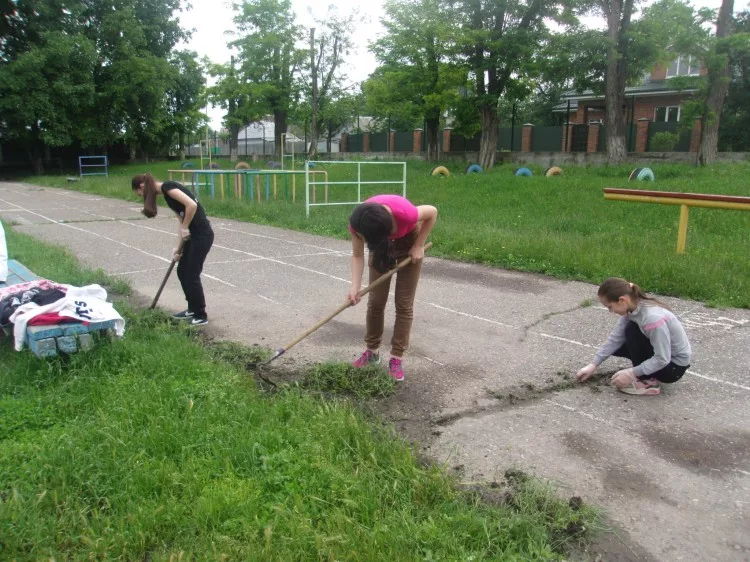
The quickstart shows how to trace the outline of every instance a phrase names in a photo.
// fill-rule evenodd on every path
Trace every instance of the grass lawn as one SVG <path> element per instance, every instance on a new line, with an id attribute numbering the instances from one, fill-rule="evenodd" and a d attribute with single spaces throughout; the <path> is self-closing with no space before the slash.
<path id="1" fill-rule="evenodd" d="M 302 385 L 271 394 L 260 394 L 251 378 L 234 366 L 258 352 L 229 345 L 206 347 L 187 328 L 176 326 L 158 312 L 133 310 L 121 303 L 128 324 L 124 339 L 102 343 L 89 353 L 43 361 L 26 352 L 14 353 L 7 338 L 0 341 L 0 556 L 4 560 L 369 560 L 562 560 L 567 546 L 587 538 L 598 520 L 592 508 L 560 500 L 549 487 L 512 473 L 501 503 L 493 507 L 462 491 L 437 467 L 424 465 L 391 427 L 368 418 L 350 400 L 322 398 L 351 380 L 339 365 L 317 367 Z M 62 282 L 109 281 L 100 273 L 82 271 L 70 253 L 47 246 L 10 228 L 7 233 L 10 253 L 40 275 Z M 385 396 L 391 381 L 369 385 L 369 395 Z M 361 398 L 364 386 L 347 389 Z"/>
<path id="2" fill-rule="evenodd" d="M 621 276 L 638 283 L 648 291 L 700 300 L 716 306 L 750 307 L 750 212 L 691 208 L 686 255 L 675 254 L 679 207 L 603 200 L 602 187 L 619 187 L 750 196 L 750 163 L 720 164 L 702 170 L 686 165 L 655 165 L 656 183 L 630 183 L 627 179 L 632 166 L 588 168 L 569 166 L 562 177 L 543 178 L 542 168 L 532 166 L 535 177 L 516 177 L 511 174 L 515 166 L 499 166 L 485 174 L 464 175 L 465 164 L 447 163 L 454 175 L 446 178 L 429 176 L 431 165 L 417 161 L 408 162 L 407 196 L 416 203 L 436 204 L 441 214 L 434 232 L 431 255 L 597 283 L 610 276 Z M 299 178 L 296 204 L 284 199 L 292 189 L 279 180 L 277 187 L 279 200 L 257 204 L 231 197 L 227 188 L 224 199 L 207 197 L 205 190 L 201 199 L 210 214 L 342 238 L 348 237 L 346 226 L 351 206 L 313 208 L 310 219 L 305 218 L 303 180 Z M 93 192 L 114 197 L 131 198 L 129 179 L 135 173 L 149 169 L 158 179 L 167 179 L 166 169 L 178 167 L 178 163 L 161 162 L 147 166 L 132 165 L 113 168 L 110 178 L 89 178 L 70 185 L 60 176 L 26 178 L 30 182 Z M 330 182 L 356 179 L 356 165 L 326 165 Z M 363 180 L 394 179 L 400 177 L 399 169 L 363 168 Z M 354 187 L 330 186 L 330 201 L 352 200 Z M 369 185 L 363 195 L 398 187 Z"/>

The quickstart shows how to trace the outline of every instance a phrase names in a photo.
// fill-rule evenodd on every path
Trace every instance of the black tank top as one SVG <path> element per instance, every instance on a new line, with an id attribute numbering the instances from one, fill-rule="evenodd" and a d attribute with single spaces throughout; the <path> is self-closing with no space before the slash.
<path id="1" fill-rule="evenodd" d="M 179 215 L 181 219 L 184 218 L 185 206 L 179 201 L 169 196 L 169 191 L 177 189 L 186 195 L 197 203 L 197 208 L 189 227 L 190 234 L 197 234 L 206 230 L 210 230 L 210 224 L 203 208 L 197 201 L 191 192 L 178 182 L 169 180 L 163 183 L 161 189 L 167 204 L 173 211 Z"/>

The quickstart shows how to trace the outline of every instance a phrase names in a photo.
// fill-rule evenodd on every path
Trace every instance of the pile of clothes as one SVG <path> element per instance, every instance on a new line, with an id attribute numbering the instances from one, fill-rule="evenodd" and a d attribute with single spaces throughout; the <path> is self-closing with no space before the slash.
<path id="1" fill-rule="evenodd" d="M 27 326 L 52 325 L 64 323 L 82 323 L 86 325 L 97 322 L 114 321 L 115 332 L 117 336 L 123 336 L 125 324 L 124 320 L 111 304 L 106 302 L 107 294 L 105 289 L 96 284 L 80 287 L 55 283 L 44 279 L 0 288 L 0 325 L 12 324 L 16 350 L 20 352 L 26 341 Z"/>

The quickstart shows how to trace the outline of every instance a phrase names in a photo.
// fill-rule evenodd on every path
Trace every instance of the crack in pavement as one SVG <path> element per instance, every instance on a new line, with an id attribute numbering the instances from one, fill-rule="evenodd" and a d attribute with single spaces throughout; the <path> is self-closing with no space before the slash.
<path id="1" fill-rule="evenodd" d="M 487 390 L 487 394 L 499 402 L 488 406 L 473 407 L 441 416 L 432 420 L 431 424 L 443 427 L 451 425 L 457 421 L 466 418 L 477 417 L 506 411 L 532 404 L 545 399 L 547 395 L 578 388 L 588 388 L 593 392 L 601 392 L 600 387 L 608 384 L 609 378 L 615 371 L 598 374 L 585 383 L 579 383 L 571 379 L 567 373 L 563 374 L 564 380 L 550 384 L 540 388 L 530 383 L 508 387 L 500 391 Z"/>

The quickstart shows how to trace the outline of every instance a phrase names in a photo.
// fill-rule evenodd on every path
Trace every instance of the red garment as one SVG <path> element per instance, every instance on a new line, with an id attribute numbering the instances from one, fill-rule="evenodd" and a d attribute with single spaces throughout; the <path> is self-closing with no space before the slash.
<path id="1" fill-rule="evenodd" d="M 32 318 L 28 322 L 28 326 L 39 325 L 51 325 L 65 323 L 81 323 L 80 321 L 74 318 L 63 316 L 56 312 L 46 313 L 40 314 Z M 84 326 L 89 323 L 83 322 Z"/>

